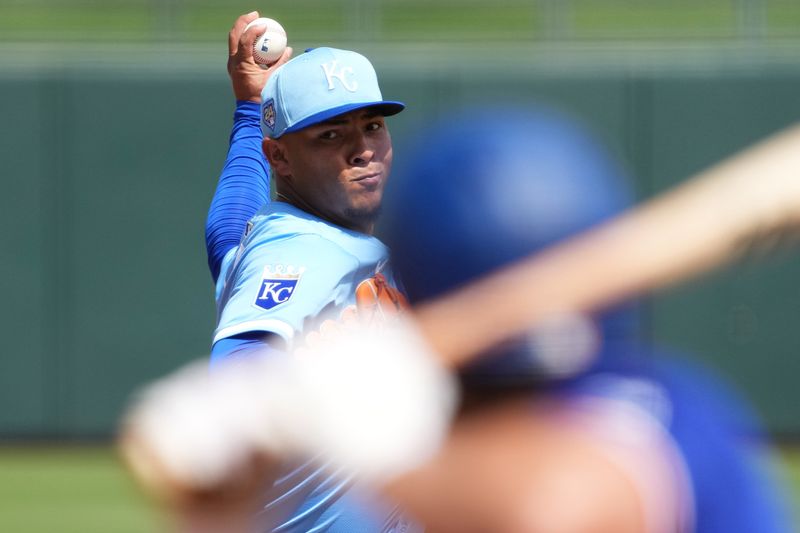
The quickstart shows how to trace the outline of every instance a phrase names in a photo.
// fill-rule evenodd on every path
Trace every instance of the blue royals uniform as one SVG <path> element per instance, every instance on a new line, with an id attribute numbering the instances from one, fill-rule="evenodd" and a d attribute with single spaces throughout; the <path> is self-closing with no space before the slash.
<path id="1" fill-rule="evenodd" d="M 321 321 L 337 317 L 344 307 L 356 304 L 356 289 L 360 283 L 380 275 L 392 286 L 394 281 L 388 262 L 388 250 L 377 238 L 336 226 L 285 203 L 272 202 L 261 209 L 249 222 L 240 246 L 229 251 L 223 260 L 217 285 L 218 324 L 214 342 L 244 333 L 261 332 L 278 335 L 287 347 L 302 341 L 302 333 L 315 330 Z M 269 490 L 263 518 L 266 530 L 278 532 L 338 532 L 345 533 L 412 532 L 414 527 L 391 506 L 365 491 L 357 490 L 349 479 L 341 477 L 313 461 L 302 464 L 287 465 L 285 472 Z"/>
<path id="2" fill-rule="evenodd" d="M 302 341 L 303 334 L 311 331 L 323 320 L 337 317 L 344 307 L 356 303 L 356 291 L 360 283 L 378 279 L 392 291 L 397 284 L 387 262 L 388 250 L 377 238 L 335 226 L 283 202 L 269 202 L 268 169 L 260 150 L 259 105 L 248 102 L 237 102 L 228 156 L 209 211 L 206 234 L 210 270 L 216 282 L 218 325 L 214 335 L 213 359 L 220 360 L 238 353 L 239 348 L 268 348 L 263 341 L 265 334 L 279 337 L 286 349 Z M 286 465 L 282 475 L 267 490 L 261 519 L 264 531 L 287 533 L 314 532 L 341 533 L 415 533 L 421 529 L 400 515 L 396 507 L 355 486 L 352 481 L 310 459 L 307 463 Z"/>
<path id="3" fill-rule="evenodd" d="M 261 104 L 237 101 L 229 152 L 207 217 L 206 236 L 209 264 L 216 286 L 218 325 L 214 335 L 213 360 L 245 354 L 251 349 L 291 349 L 326 319 L 336 319 L 347 306 L 357 304 L 369 315 L 380 316 L 381 302 L 404 303 L 388 265 L 388 249 L 374 237 L 341 228 L 287 204 L 269 201 L 269 168 L 260 148 L 264 134 L 274 139 L 358 108 L 371 107 L 386 117 L 402 111 L 404 104 L 383 99 L 374 69 L 368 59 L 354 52 L 321 47 L 296 57 L 273 72 L 262 91 Z M 265 497 L 264 530 L 286 532 L 375 533 L 410 533 L 417 529 L 388 505 L 312 460 L 305 464 L 287 466 Z"/>
<path id="4" fill-rule="evenodd" d="M 665 431 L 680 457 L 674 467 L 683 471 L 685 478 L 679 494 L 681 504 L 676 511 L 684 522 L 680 533 L 732 533 L 757 531 L 761 533 L 790 533 L 792 529 L 786 487 L 778 474 L 778 465 L 774 452 L 760 425 L 757 416 L 737 392 L 711 370 L 683 355 L 631 342 L 606 347 L 595 365 L 574 377 L 541 385 L 543 389 L 568 401 L 584 399 L 604 399 L 626 404 L 648 417 Z"/>

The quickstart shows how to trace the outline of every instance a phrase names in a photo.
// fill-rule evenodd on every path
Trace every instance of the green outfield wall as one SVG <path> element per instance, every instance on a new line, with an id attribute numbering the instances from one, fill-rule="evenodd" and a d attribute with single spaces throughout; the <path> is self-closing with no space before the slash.
<path id="1" fill-rule="evenodd" d="M 126 399 L 138 385 L 208 351 L 214 322 L 213 289 L 206 265 L 203 232 L 205 214 L 225 153 L 233 108 L 223 64 L 225 51 L 212 57 L 165 60 L 163 54 L 119 53 L 123 60 L 112 62 L 75 53 L 71 61 L 50 62 L 41 56 L 35 69 L 17 56 L 0 63 L 0 153 L 2 160 L 0 262 L 2 357 L 0 361 L 0 438 L 45 437 L 79 438 L 110 435 Z M 597 63 L 588 52 L 539 52 L 511 59 L 447 60 L 447 53 L 414 57 L 373 49 L 386 96 L 407 101 L 408 110 L 390 121 L 399 159 L 421 127 L 461 106 L 479 109 L 498 100 L 520 106 L 536 101 L 555 105 L 585 120 L 629 166 L 640 198 L 652 195 L 718 159 L 800 118 L 800 67 L 791 59 L 766 63 L 733 61 L 723 49 L 712 63 L 699 54 L 688 64 L 673 55 L 654 65 L 625 48 Z M 759 262 L 752 261 L 657 296 L 645 303 L 645 336 L 692 354 L 725 373 L 751 397 L 775 434 L 800 435 L 800 385 L 800 252 L 789 252 Z"/>

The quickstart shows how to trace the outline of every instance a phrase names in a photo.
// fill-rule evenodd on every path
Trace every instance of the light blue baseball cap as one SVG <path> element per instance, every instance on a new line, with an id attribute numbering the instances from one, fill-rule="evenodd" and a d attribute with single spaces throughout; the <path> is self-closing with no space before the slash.
<path id="1" fill-rule="evenodd" d="M 367 58 L 356 52 L 326 47 L 312 49 L 292 59 L 277 69 L 269 78 L 262 92 L 262 114 L 261 125 L 264 136 L 276 139 L 285 133 L 296 131 L 347 112 L 366 107 L 376 107 L 383 116 L 398 114 L 406 106 L 401 102 L 383 100 L 374 68 Z"/>

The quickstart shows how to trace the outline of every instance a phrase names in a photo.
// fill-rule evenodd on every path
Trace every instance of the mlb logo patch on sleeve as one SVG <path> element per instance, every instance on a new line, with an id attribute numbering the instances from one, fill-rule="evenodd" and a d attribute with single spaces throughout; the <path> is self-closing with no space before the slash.
<path id="1" fill-rule="evenodd" d="M 299 280 L 305 269 L 303 266 L 296 270 L 293 266 L 284 267 L 283 265 L 267 265 L 264 269 L 260 286 L 255 300 L 254 305 L 263 309 L 268 310 L 285 303 L 289 301 L 294 294 Z"/>

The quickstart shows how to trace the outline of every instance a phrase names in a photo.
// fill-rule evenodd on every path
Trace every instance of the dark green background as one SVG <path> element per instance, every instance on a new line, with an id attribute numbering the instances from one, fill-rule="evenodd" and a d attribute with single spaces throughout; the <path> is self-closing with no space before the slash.
<path id="1" fill-rule="evenodd" d="M 203 235 L 204 216 L 225 154 L 233 107 L 222 57 L 182 68 L 146 58 L 134 66 L 88 61 L 31 69 L 21 62 L 0 72 L 0 102 L 4 126 L 0 130 L 0 158 L 3 167 L 0 234 L 3 354 L 0 360 L 0 437 L 94 437 L 112 433 L 124 403 L 134 388 L 188 360 L 207 354 L 214 318 L 212 285 L 206 265 Z M 418 128 L 460 106 L 479 108 L 492 102 L 547 102 L 583 118 L 630 167 L 641 198 L 657 193 L 703 167 L 800 118 L 800 69 L 789 65 L 724 67 L 724 56 L 711 71 L 698 64 L 691 68 L 602 68 L 580 55 L 581 65 L 570 67 L 521 55 L 483 64 L 455 61 L 424 64 L 398 52 L 367 49 L 381 73 L 384 96 L 407 101 L 409 110 L 390 121 L 399 159 Z M 759 262 L 745 264 L 662 294 L 647 304 L 647 336 L 698 356 L 725 372 L 752 398 L 776 434 L 800 434 L 798 373 L 800 340 L 799 254 L 790 252 Z"/>

